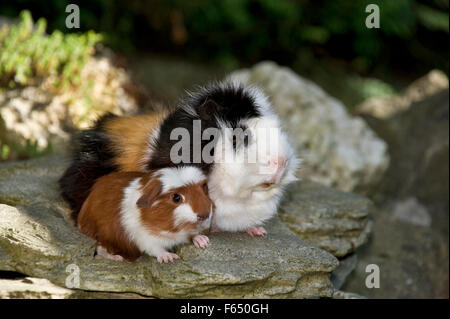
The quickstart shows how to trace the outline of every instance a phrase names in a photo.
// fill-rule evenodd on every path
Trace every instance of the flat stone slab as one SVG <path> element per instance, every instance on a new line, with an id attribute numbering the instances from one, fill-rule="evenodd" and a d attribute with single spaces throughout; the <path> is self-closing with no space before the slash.
<path id="1" fill-rule="evenodd" d="M 12 280 L 0 279 L 0 299 L 29 299 L 31 298 L 36 299 L 64 299 L 69 298 L 72 293 L 70 289 L 59 287 L 44 279 L 39 278 L 25 277 L 27 278 Z"/>
<path id="2" fill-rule="evenodd" d="M 46 279 L 20 276 L 19 278 L 6 278 L 0 279 L 0 299 L 155 299 L 152 297 L 146 297 L 138 294 L 132 293 L 97 292 L 93 291 L 87 291 L 76 289 L 69 289 L 57 286 Z M 0 276 L 5 274 L 8 277 L 8 272 L 0 272 Z"/>
<path id="3" fill-rule="evenodd" d="M 209 247 L 203 250 L 187 245 L 177 248 L 181 259 L 172 264 L 158 264 L 155 258 L 144 256 L 132 263 L 94 258 L 95 242 L 82 234 L 70 221 L 68 207 L 59 195 L 57 180 L 68 163 L 67 159 L 57 156 L 52 156 L 26 161 L 0 164 L 0 270 L 15 271 L 34 277 L 46 278 L 58 286 L 91 291 L 118 292 L 128 292 L 163 298 L 221 298 L 288 298 L 331 297 L 334 290 L 330 281 L 330 274 L 338 265 L 337 259 L 330 254 L 305 242 L 292 233 L 277 217 L 266 226 L 269 234 L 264 238 L 252 238 L 243 233 L 219 233 L 210 236 L 211 242 Z"/>
<path id="4" fill-rule="evenodd" d="M 280 206 L 279 213 L 281 218 L 294 233 L 304 240 L 331 253 L 336 256 L 341 257 L 353 252 L 367 241 L 372 227 L 372 221 L 368 218 L 374 209 L 373 203 L 368 199 L 353 193 L 346 192 L 324 186 L 314 182 L 305 180 L 289 186 Z"/>

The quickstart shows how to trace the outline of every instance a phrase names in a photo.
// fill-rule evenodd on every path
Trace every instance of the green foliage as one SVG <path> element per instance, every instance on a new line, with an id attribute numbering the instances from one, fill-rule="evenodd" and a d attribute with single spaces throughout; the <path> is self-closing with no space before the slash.
<path id="1" fill-rule="evenodd" d="M 361 79 L 351 79 L 351 81 L 348 81 L 349 86 L 349 90 L 357 94 L 361 101 L 361 102 L 369 98 L 385 96 L 389 95 L 393 95 L 397 92 L 393 87 L 386 83 L 378 79 L 372 78 L 367 78 Z"/>
<path id="2" fill-rule="evenodd" d="M 45 19 L 41 18 L 35 24 L 29 11 L 20 12 L 20 21 L 16 24 L 5 24 L 0 30 L 0 90 L 34 84 L 39 85 L 43 79 L 50 79 L 54 90 L 63 90 L 70 89 L 71 95 L 78 97 L 84 95 L 89 96 L 89 82 L 81 80 L 81 71 L 93 53 L 95 44 L 101 40 L 101 35 L 92 31 L 81 34 L 66 34 L 56 30 L 47 35 L 46 30 L 47 24 Z M 38 146 L 37 141 L 31 139 L 20 142 L 0 141 L 0 160 L 5 160 L 19 158 L 27 158 L 41 156 L 52 152 L 52 144 L 44 148 Z"/>
<path id="3" fill-rule="evenodd" d="M 380 65 L 408 72 L 414 69 L 417 74 L 422 74 L 432 68 L 439 68 L 448 72 L 448 46 L 442 43 L 448 39 L 449 26 L 449 0 L 234 0 L 120 0 L 114 1 L 100 0 L 80 1 L 81 29 L 86 30 L 94 29 L 105 33 L 104 43 L 116 49 L 124 50 L 131 48 L 143 49 L 195 58 L 203 62 L 218 61 L 229 67 L 253 63 L 267 58 L 289 66 L 294 65 L 306 50 L 320 57 L 331 57 L 359 65 L 358 72 L 369 73 Z M 64 9 L 70 0 L 48 0 L 46 7 L 33 0 L 22 0 L 18 2 L 5 2 L 0 5 L 0 14 L 14 16 L 19 9 L 28 8 L 35 14 L 46 17 L 51 30 L 71 31 L 65 27 L 64 21 L 67 15 Z M 367 29 L 364 23 L 368 13 L 364 10 L 368 4 L 378 4 L 381 16 L 381 29 Z"/>
<path id="4" fill-rule="evenodd" d="M 417 16 L 420 22 L 429 29 L 435 31 L 443 31 L 449 34 L 449 13 L 447 12 L 440 11 L 424 5 L 416 4 L 416 10 Z"/>
<path id="5" fill-rule="evenodd" d="M 312 1 L 300 0 L 219 0 L 213 1 L 191 0 L 170 0 L 166 1 L 147 1 L 146 9 L 142 8 L 148 23 L 149 29 L 154 31 L 159 47 L 169 47 L 196 55 L 203 60 L 213 58 L 228 64 L 238 60 L 252 63 L 264 59 L 273 59 L 283 64 L 292 65 L 302 51 L 320 48 L 320 52 L 326 52 L 327 55 L 351 61 L 356 60 L 367 70 L 379 63 L 380 56 L 384 57 L 383 63 L 392 63 L 403 62 L 398 56 L 410 56 L 413 46 L 426 41 L 416 38 L 418 29 L 426 29 L 421 31 L 425 40 L 429 41 L 434 35 L 434 31 L 448 32 L 448 4 L 440 7 L 435 4 L 434 8 L 420 4 L 420 0 L 397 0 L 393 1 L 353 0 Z M 365 10 L 367 5 L 375 3 L 380 7 L 381 29 L 368 29 L 364 23 L 368 14 Z M 183 27 L 187 35 L 183 42 L 175 41 L 170 35 Z M 442 60 L 448 60 L 448 53 L 438 45 L 424 51 L 430 52 L 441 51 Z M 179 20 L 174 19 L 174 12 L 181 16 Z M 422 59 L 431 59 L 424 52 Z M 171 39 L 173 43 L 163 43 Z M 137 6 L 135 1 L 130 6 Z M 435 41 L 441 41 L 439 36 Z"/>
<path id="6" fill-rule="evenodd" d="M 0 140 L 0 160 L 4 160 L 8 159 L 10 152 L 10 147 L 8 145 L 4 144 L 2 145 Z"/>
<path id="7" fill-rule="evenodd" d="M 55 76 L 55 87 L 65 88 L 80 84 L 80 73 L 88 59 L 93 52 L 94 45 L 101 39 L 100 35 L 92 31 L 82 34 L 65 34 L 56 30 L 49 35 L 45 34 L 46 26 L 46 20 L 42 18 L 37 21 L 35 25 L 29 11 L 23 11 L 20 15 L 20 22 L 16 25 L 4 25 L 0 32 L 0 85 L 7 86 L 27 85 L 35 80 L 50 76 Z"/>
<path id="8" fill-rule="evenodd" d="M 33 158 L 53 153 L 53 148 L 51 144 L 47 145 L 44 149 L 39 147 L 37 141 L 33 141 L 26 139 L 22 144 L 16 143 L 11 143 L 10 145 L 5 142 L 0 141 L 0 160 L 7 160 L 12 157 L 18 159 L 16 158 L 21 158 L 25 159 L 28 158 Z"/>
<path id="9" fill-rule="evenodd" d="M 12 144 L 11 149 L 21 157 L 28 158 L 32 158 L 41 156 L 52 153 L 53 148 L 51 144 L 49 144 L 44 148 L 43 149 L 39 147 L 37 141 L 32 141 L 27 139 L 23 145 L 19 144 Z"/>

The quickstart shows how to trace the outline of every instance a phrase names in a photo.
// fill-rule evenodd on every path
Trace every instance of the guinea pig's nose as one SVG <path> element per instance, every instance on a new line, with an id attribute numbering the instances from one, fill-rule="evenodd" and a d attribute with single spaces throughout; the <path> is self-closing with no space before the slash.
<path id="1" fill-rule="evenodd" d="M 270 165 L 272 165 L 278 168 L 284 168 L 286 165 L 286 159 L 283 157 L 281 155 L 270 160 Z"/>
<path id="2" fill-rule="evenodd" d="M 286 158 L 281 156 L 276 156 L 278 157 L 274 157 L 269 160 L 269 166 L 267 171 L 265 172 L 270 175 L 271 175 L 270 179 L 266 182 L 271 183 L 277 183 L 281 177 L 284 171 L 287 164 L 287 162 Z"/>
<path id="3" fill-rule="evenodd" d="M 197 215 L 197 220 L 199 221 L 203 221 L 207 219 L 209 215 Z"/>

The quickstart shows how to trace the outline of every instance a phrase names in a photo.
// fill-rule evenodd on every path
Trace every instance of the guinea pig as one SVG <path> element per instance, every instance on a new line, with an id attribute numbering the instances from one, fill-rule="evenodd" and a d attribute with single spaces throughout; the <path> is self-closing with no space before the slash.
<path id="1" fill-rule="evenodd" d="M 214 167 L 208 175 L 208 183 L 210 191 L 210 196 L 216 205 L 216 209 L 212 224 L 212 231 L 237 231 L 246 230 L 248 234 L 262 236 L 266 234 L 266 230 L 262 227 L 263 223 L 275 215 L 285 186 L 290 183 L 297 180 L 295 173 L 300 161 L 296 158 L 285 134 L 279 129 L 280 125 L 277 117 L 266 110 L 264 116 L 247 120 L 243 126 L 240 133 L 234 133 L 230 130 L 223 129 L 224 133 L 219 136 L 214 155 Z"/>
<path id="2" fill-rule="evenodd" d="M 80 132 L 72 163 L 60 180 L 63 197 L 69 202 L 76 217 L 83 201 L 88 195 L 90 188 L 97 178 L 114 171 L 138 171 L 143 172 L 164 167 L 172 167 L 180 165 L 192 165 L 200 168 L 208 178 L 208 183 L 211 198 L 215 204 L 216 209 L 212 223 L 213 230 L 238 231 L 246 231 L 251 235 L 265 235 L 264 222 L 276 214 L 279 201 L 285 186 L 296 179 L 295 174 L 300 162 L 296 157 L 286 135 L 281 129 L 280 123 L 266 95 L 257 87 L 247 87 L 235 82 L 224 82 L 209 85 L 189 94 L 181 100 L 177 108 L 166 113 L 154 113 L 132 116 L 115 116 L 110 114 L 100 118 L 93 128 Z M 270 132 L 276 132 L 276 138 L 270 138 Z M 246 160 L 254 154 L 258 156 L 253 160 Z"/>
<path id="3" fill-rule="evenodd" d="M 120 261 L 124 259 L 131 261 L 136 259 L 144 253 L 156 257 L 158 262 L 171 262 L 180 256 L 168 251 L 174 246 L 192 241 L 196 247 L 205 248 L 209 242 L 208 237 L 200 233 L 210 228 L 213 204 L 209 197 L 206 178 L 200 169 L 193 167 L 180 167 L 174 168 L 166 168 L 152 171 L 147 173 L 137 172 L 113 172 L 98 179 L 93 186 L 91 192 L 81 208 L 77 224 L 80 231 L 98 242 L 97 254 L 104 257 Z"/>

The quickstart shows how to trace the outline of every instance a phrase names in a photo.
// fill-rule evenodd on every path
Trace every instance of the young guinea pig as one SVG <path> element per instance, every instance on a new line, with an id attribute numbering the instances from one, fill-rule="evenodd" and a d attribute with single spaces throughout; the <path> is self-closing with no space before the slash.
<path id="1" fill-rule="evenodd" d="M 177 168 L 166 168 L 152 171 L 148 173 L 132 172 L 116 172 L 103 176 L 96 181 L 78 216 L 78 227 L 83 233 L 98 241 L 97 254 L 104 257 L 120 261 L 124 258 L 130 261 L 137 259 L 143 253 L 157 257 L 157 262 L 171 262 L 180 256 L 167 251 L 175 246 L 192 240 L 196 247 L 205 248 L 209 242 L 208 237 L 199 233 L 209 229 L 214 205 L 208 196 L 207 182 L 205 176 L 199 168 L 181 166 Z"/>
<path id="2" fill-rule="evenodd" d="M 224 82 L 209 85 L 189 94 L 181 100 L 178 108 L 165 114 L 156 112 L 134 116 L 122 116 L 106 115 L 99 120 L 92 129 L 81 131 L 77 141 L 72 163 L 60 180 L 62 195 L 71 205 L 75 219 L 95 179 L 114 171 L 138 171 L 143 172 L 164 167 L 171 167 L 181 165 L 191 165 L 200 168 L 208 178 L 210 196 L 216 207 L 212 223 L 214 230 L 235 231 L 245 231 L 249 234 L 263 236 L 266 232 L 262 224 L 276 214 L 278 205 L 284 188 L 287 184 L 296 180 L 295 174 L 300 162 L 296 157 L 286 135 L 281 129 L 281 124 L 278 117 L 273 111 L 270 101 L 262 91 L 255 87 L 246 87 L 236 82 Z M 258 155 L 256 160 L 244 160 L 254 155 Z"/>

